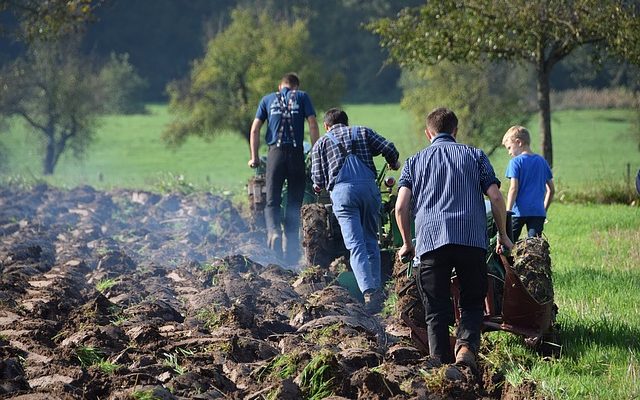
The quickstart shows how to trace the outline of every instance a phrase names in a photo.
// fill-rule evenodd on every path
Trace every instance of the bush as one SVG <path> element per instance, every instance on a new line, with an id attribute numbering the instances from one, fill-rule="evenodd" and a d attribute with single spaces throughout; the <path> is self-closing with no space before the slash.
<path id="1" fill-rule="evenodd" d="M 551 92 L 551 104 L 553 110 L 580 109 L 610 109 L 614 108 L 625 109 L 631 109 L 637 107 L 638 100 L 632 91 L 623 87 L 618 87 L 614 88 L 597 89 L 587 88 L 572 89 L 559 92 Z"/>
<path id="2" fill-rule="evenodd" d="M 103 108 L 103 113 L 120 114 L 133 114 L 146 112 L 145 106 L 142 101 L 141 94 L 147 85 L 146 81 L 137 74 L 134 68 L 129 62 L 129 57 L 127 53 L 119 55 L 112 53 L 108 62 L 103 66 L 98 75 L 98 84 L 99 88 L 98 92 L 99 100 Z"/>
<path id="3" fill-rule="evenodd" d="M 556 195 L 556 200 L 563 203 L 577 203 L 600 204 L 624 204 L 638 206 L 640 205 L 640 197 L 637 192 L 633 182 L 611 181 L 607 182 L 602 182 L 582 188 L 577 189 L 561 188 Z"/>

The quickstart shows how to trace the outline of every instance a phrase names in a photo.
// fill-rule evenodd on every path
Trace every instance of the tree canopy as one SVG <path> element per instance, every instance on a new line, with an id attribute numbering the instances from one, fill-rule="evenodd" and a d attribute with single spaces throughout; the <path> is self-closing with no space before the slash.
<path id="1" fill-rule="evenodd" d="M 523 78 L 528 73 L 522 68 L 517 68 L 507 63 L 485 62 L 478 65 L 456 64 L 446 61 L 433 66 L 421 66 L 414 69 L 404 71 L 400 83 L 404 93 L 401 105 L 414 115 L 419 132 L 424 130 L 426 115 L 435 108 L 444 105 L 454 110 L 459 120 L 458 137 L 465 143 L 482 148 L 489 156 L 497 148 L 501 146 L 501 140 L 507 128 L 512 125 L 525 123 L 530 112 L 523 99 L 523 95 L 528 89 Z"/>
<path id="2" fill-rule="evenodd" d="M 250 128 L 259 102 L 263 95 L 275 91 L 282 76 L 289 71 L 297 72 L 301 81 L 300 89 L 309 92 L 316 110 L 337 105 L 342 95 L 342 79 L 340 75 L 325 70 L 320 62 L 314 58 L 310 48 L 309 35 L 305 21 L 299 20 L 292 23 L 275 20 L 265 13 L 259 13 L 242 8 L 232 12 L 232 23 L 209 42 L 205 57 L 194 62 L 190 75 L 186 80 L 173 82 L 168 87 L 170 98 L 170 110 L 177 116 L 164 133 L 165 140 L 170 144 L 179 145 L 190 135 L 210 138 L 219 133 L 230 130 L 240 134 L 248 140 Z"/>
<path id="3" fill-rule="evenodd" d="M 384 18 L 370 24 L 369 28 L 381 37 L 381 45 L 389 50 L 391 59 L 404 66 L 434 65 L 446 59 L 455 62 L 477 62 L 486 59 L 522 62 L 531 64 L 536 72 L 537 82 L 537 99 L 540 116 L 541 143 L 543 154 L 551 166 L 553 160 L 549 95 L 550 89 L 549 80 L 551 71 L 555 65 L 580 46 L 589 45 L 595 60 L 606 54 L 619 57 L 636 64 L 640 64 L 640 20 L 637 2 L 630 2 L 623 0 L 497 0 L 444 0 L 440 1 L 428 1 L 420 7 L 405 9 L 394 18 Z"/>
<path id="4" fill-rule="evenodd" d="M 11 34 L 29 41 L 48 39 L 75 31 L 87 21 L 93 18 L 96 9 L 106 0 L 0 0 L 0 14 L 11 14 L 18 23 L 15 29 L 11 29 L 4 25 L 0 25 L 0 34 Z"/>

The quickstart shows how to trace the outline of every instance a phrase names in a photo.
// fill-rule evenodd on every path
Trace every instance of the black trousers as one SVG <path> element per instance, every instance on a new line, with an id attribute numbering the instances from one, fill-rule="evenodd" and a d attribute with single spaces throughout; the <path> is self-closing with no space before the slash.
<path id="1" fill-rule="evenodd" d="M 514 238 L 514 242 L 518 240 L 523 228 L 526 223 L 527 229 L 527 237 L 541 236 L 542 232 L 544 228 L 545 217 L 517 217 L 513 216 L 512 219 L 512 226 Z"/>
<path id="2" fill-rule="evenodd" d="M 484 300 L 487 290 L 486 250 L 480 248 L 453 244 L 449 244 L 422 255 L 416 279 L 419 293 L 422 299 L 425 309 L 430 355 L 438 358 L 444 363 L 450 363 L 454 361 L 452 356 L 459 347 L 463 345 L 467 346 L 475 353 L 479 350 L 481 325 L 484 315 Z M 449 326 L 455 324 L 450 292 L 450 282 L 454 267 L 460 284 L 460 311 L 461 315 L 457 332 L 456 348 L 452 354 L 449 339 Z"/>
<path id="3" fill-rule="evenodd" d="M 265 222 L 269 234 L 273 233 L 282 234 L 284 229 L 287 247 L 285 251 L 287 257 L 292 261 L 296 261 L 300 255 L 299 229 L 300 223 L 300 210 L 304 195 L 305 185 L 305 167 L 303 150 L 301 146 L 294 147 L 290 145 L 273 146 L 269 147 L 267 159 L 266 179 L 267 201 L 265 211 Z M 282 191 L 285 180 L 287 184 L 287 195 L 284 220 L 282 222 Z"/>

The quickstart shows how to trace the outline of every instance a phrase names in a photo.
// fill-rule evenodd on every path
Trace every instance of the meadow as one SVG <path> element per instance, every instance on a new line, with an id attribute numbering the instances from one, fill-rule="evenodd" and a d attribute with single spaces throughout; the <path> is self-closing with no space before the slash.
<path id="1" fill-rule="evenodd" d="M 45 179 L 54 185 L 71 187 L 86 183 L 99 188 L 124 187 L 155 189 L 169 183 L 180 175 L 188 182 L 208 190 L 241 191 L 252 171 L 246 166 L 249 154 L 247 142 L 237 133 L 226 132 L 209 141 L 193 137 L 177 149 L 168 149 L 159 137 L 171 117 L 165 105 L 148 105 L 148 114 L 134 115 L 112 115 L 101 118 L 95 141 L 83 158 L 77 159 L 70 153 L 63 154 L 54 175 Z M 633 115 L 629 110 L 569 110 L 553 113 L 554 176 L 561 193 L 616 182 L 627 183 L 627 167 L 633 176 L 640 166 L 640 151 L 632 132 L 630 121 Z M 396 143 L 403 160 L 427 145 L 422 126 L 417 125 L 408 113 L 395 104 L 380 105 L 349 105 L 345 107 L 351 123 L 369 126 Z M 13 120 L 0 138 L 7 156 L 0 166 L 3 177 L 19 175 L 29 178 L 41 179 L 41 138 L 28 129 L 19 121 Z M 509 157 L 503 148 L 499 148 L 490 156 L 497 173 L 502 178 Z M 532 148 L 538 152 L 538 123 L 535 117 L 528 125 L 532 133 Z M 263 144 L 262 154 L 267 154 Z"/>
<path id="2" fill-rule="evenodd" d="M 504 371 L 510 383 L 534 382 L 542 397 L 557 399 L 631 399 L 640 397 L 640 210 L 637 205 L 578 204 L 559 201 L 550 207 L 545 233 L 551 245 L 562 352 L 559 358 L 544 359 L 523 345 L 519 337 L 502 333 L 493 333 L 483 336 L 493 349 L 484 362 Z M 194 137 L 177 150 L 166 149 L 159 136 L 170 118 L 164 105 L 150 105 L 148 114 L 127 116 L 107 116 L 102 119 L 96 141 L 82 161 L 67 156 L 61 160 L 53 177 L 45 178 L 52 184 L 69 188 L 85 182 L 99 188 L 128 187 L 161 191 L 192 183 L 196 188 L 228 193 L 241 200 L 245 184 L 252 171 L 247 167 L 248 145 L 238 134 L 224 134 L 208 142 Z M 554 112 L 553 117 L 554 172 L 560 201 L 572 191 L 596 190 L 613 182 L 628 186 L 627 164 L 633 177 L 640 166 L 640 152 L 631 130 L 632 112 L 623 110 L 580 110 Z M 414 126 L 408 114 L 396 105 L 350 105 L 346 107 L 352 124 L 366 124 L 395 142 L 404 159 L 427 145 L 421 127 Z M 14 121 L 9 131 L 0 137 L 8 154 L 1 177 L 6 181 L 22 175 L 26 180 L 41 179 L 38 138 Z M 509 156 L 500 147 L 490 156 L 498 176 L 502 178 Z M 535 117 L 529 124 L 533 135 L 533 149 L 538 152 L 537 121 Z"/>

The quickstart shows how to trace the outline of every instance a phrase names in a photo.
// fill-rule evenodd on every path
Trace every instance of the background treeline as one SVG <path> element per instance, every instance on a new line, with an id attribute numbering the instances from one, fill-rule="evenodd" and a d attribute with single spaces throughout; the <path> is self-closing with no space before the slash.
<path id="1" fill-rule="evenodd" d="M 377 18 L 395 15 L 401 8 L 423 4 L 418 0 L 326 0 L 322 1 L 304 0 L 188 0 L 109 0 L 96 9 L 95 21 L 87 25 L 82 44 L 82 52 L 107 59 L 113 54 L 129 54 L 129 61 L 147 84 L 140 96 L 145 101 L 167 101 L 166 85 L 170 82 L 188 75 L 193 61 L 203 56 L 209 40 L 225 29 L 231 22 L 230 12 L 239 5 L 266 11 L 276 19 L 306 19 L 308 23 L 310 45 L 315 56 L 322 61 L 328 71 L 340 71 L 345 78 L 346 85 L 343 101 L 347 103 L 398 102 L 403 94 L 398 84 L 400 69 L 395 65 L 385 65 L 386 55 L 379 45 L 378 38 L 361 25 Z M 605 61 L 598 69 L 588 61 L 588 51 L 577 51 L 555 68 L 551 78 L 552 88 L 556 90 L 573 89 L 584 86 L 598 89 L 632 85 L 633 74 L 628 65 Z M 5 37 L 0 42 L 0 62 L 9 62 L 24 51 L 22 46 Z M 497 80 L 504 71 L 498 68 L 495 72 Z M 2 21 L 6 25 L 12 21 Z"/>

